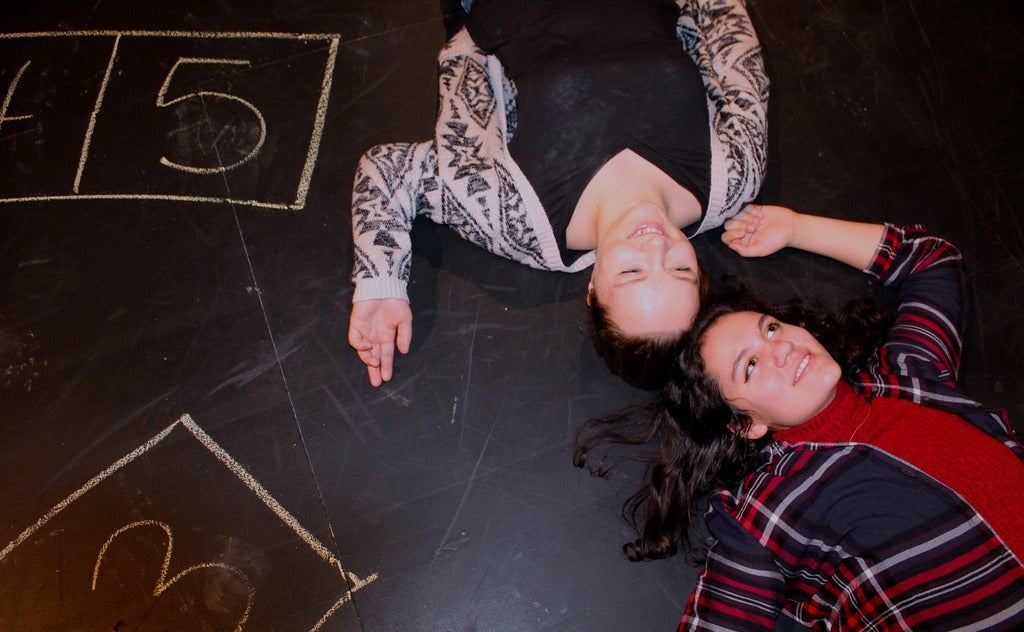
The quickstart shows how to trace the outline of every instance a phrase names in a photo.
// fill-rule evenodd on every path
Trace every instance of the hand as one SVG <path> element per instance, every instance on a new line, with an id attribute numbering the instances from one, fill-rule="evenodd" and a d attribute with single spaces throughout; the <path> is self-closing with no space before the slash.
<path id="1" fill-rule="evenodd" d="M 760 257 L 769 255 L 791 245 L 799 214 L 786 207 L 749 204 L 735 217 L 725 223 L 722 241 L 739 254 L 745 257 Z"/>
<path id="2" fill-rule="evenodd" d="M 401 299 L 372 299 L 353 303 L 348 336 L 349 343 L 357 352 L 361 361 L 366 365 L 370 382 L 375 387 L 391 379 L 395 347 L 403 354 L 408 353 L 412 335 L 412 313 L 408 301 Z"/>

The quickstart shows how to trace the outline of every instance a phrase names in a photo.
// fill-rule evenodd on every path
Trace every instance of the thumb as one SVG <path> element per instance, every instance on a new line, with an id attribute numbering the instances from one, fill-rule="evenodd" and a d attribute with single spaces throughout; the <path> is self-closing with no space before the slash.
<path id="1" fill-rule="evenodd" d="M 403 354 L 408 353 L 411 344 L 412 332 L 412 327 L 411 322 L 403 322 L 398 325 L 396 337 L 396 348 Z"/>

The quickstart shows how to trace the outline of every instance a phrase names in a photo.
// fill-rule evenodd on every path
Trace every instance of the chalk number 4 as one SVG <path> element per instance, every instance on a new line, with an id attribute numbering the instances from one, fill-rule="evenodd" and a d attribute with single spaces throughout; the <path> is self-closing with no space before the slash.
<path id="1" fill-rule="evenodd" d="M 184 64 L 210 64 L 249 65 L 249 61 L 233 59 L 199 58 L 182 57 L 178 59 L 167 75 L 156 99 L 156 106 L 161 108 L 172 106 L 190 99 L 200 99 L 200 104 L 206 99 L 226 100 L 249 110 L 256 118 L 259 124 L 258 137 L 253 146 L 245 155 L 229 164 L 212 167 L 202 167 L 175 162 L 165 156 L 161 157 L 160 163 L 168 167 L 195 174 L 210 174 L 230 170 L 247 162 L 257 154 L 266 139 L 266 122 L 260 111 L 251 103 L 235 95 L 213 91 L 200 91 L 187 93 L 173 98 L 168 98 L 168 92 L 177 70 Z"/>

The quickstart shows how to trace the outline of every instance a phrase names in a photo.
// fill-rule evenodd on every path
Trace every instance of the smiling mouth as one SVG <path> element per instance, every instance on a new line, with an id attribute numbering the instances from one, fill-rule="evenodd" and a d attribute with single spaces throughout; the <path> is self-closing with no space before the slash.
<path id="1" fill-rule="evenodd" d="M 628 236 L 629 240 L 635 237 L 640 237 L 653 234 L 656 235 L 665 236 L 665 232 L 661 225 L 658 224 L 642 223 L 635 228 Z"/>
<path id="2" fill-rule="evenodd" d="M 795 374 L 793 383 L 794 385 L 798 382 L 808 365 L 810 361 L 810 354 L 807 355 L 806 354 L 797 367 Z"/>

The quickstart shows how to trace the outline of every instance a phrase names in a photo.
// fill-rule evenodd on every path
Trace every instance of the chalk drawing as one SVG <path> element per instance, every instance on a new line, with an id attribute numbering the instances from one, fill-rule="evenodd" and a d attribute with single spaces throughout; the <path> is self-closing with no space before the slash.
<path id="1" fill-rule="evenodd" d="M 259 109 L 249 102 L 237 96 L 213 91 L 202 91 L 190 93 L 168 100 L 166 96 L 175 71 L 183 64 L 215 64 L 250 65 L 250 61 L 234 59 L 188 58 L 179 58 L 167 75 L 157 95 L 156 107 L 168 107 L 187 99 L 204 97 L 225 99 L 240 104 L 251 111 L 259 121 L 259 137 L 253 148 L 244 156 L 233 163 L 212 168 L 206 167 L 195 167 L 174 162 L 164 156 L 160 158 L 160 164 L 194 174 L 208 174 L 227 171 L 247 162 L 256 155 L 266 139 L 266 121 Z"/>
<path id="2" fill-rule="evenodd" d="M 163 530 L 166 536 L 166 548 L 160 574 L 156 582 L 152 595 L 158 597 L 179 580 L 190 573 L 207 568 L 221 568 L 235 575 L 247 586 L 247 602 L 246 607 L 235 628 L 236 632 L 242 632 L 250 614 L 255 596 L 255 591 L 249 581 L 247 576 L 236 568 L 226 564 L 213 562 L 193 565 L 180 572 L 169 581 L 165 581 L 171 560 L 173 545 L 173 537 L 170 527 L 163 522 L 152 520 L 143 520 L 134 522 L 124 526 L 111 535 L 101 548 L 94 566 L 91 590 L 95 591 L 103 558 L 110 544 L 123 533 L 131 529 L 147 526 L 155 526 Z"/>
<path id="3" fill-rule="evenodd" d="M 378 579 L 377 573 L 362 577 L 345 569 L 335 555 L 311 533 L 289 512 L 239 463 L 203 430 L 187 413 L 94 476 L 40 517 L 0 551 L 0 563 L 62 512 L 102 482 L 158 445 L 174 431 L 183 430 L 190 434 L 231 473 L 290 530 L 303 541 L 312 552 L 337 572 L 345 590 L 310 629 L 310 632 L 317 632 L 339 608 L 352 600 L 354 593 Z M 93 573 L 92 586 L 95 590 L 102 560 L 110 543 L 127 530 L 144 526 L 154 526 L 165 531 L 168 543 L 155 594 L 159 594 L 187 574 L 201 568 L 220 567 L 248 581 L 237 569 L 224 564 L 212 563 L 194 565 L 177 574 L 169 581 L 164 581 L 170 568 L 173 539 L 170 528 L 161 522 L 142 520 L 125 525 L 110 536 L 99 552 Z M 252 606 L 252 597 L 245 613 L 246 618 Z"/>
<path id="4" fill-rule="evenodd" d="M 109 58 L 93 110 L 90 114 L 89 122 L 86 130 L 78 165 L 72 189 L 73 193 L 78 193 L 88 154 L 97 120 L 107 89 L 116 58 L 121 36 L 117 35 L 114 40 L 113 49 Z"/>
<path id="5" fill-rule="evenodd" d="M 9 197 L 0 197 L 0 203 L 41 202 L 72 200 L 149 200 L 236 205 L 285 210 L 299 210 L 305 206 L 323 134 L 340 41 L 339 34 L 252 32 L 202 32 L 163 30 L 71 30 L 9 33 L 0 33 L 0 40 L 55 38 L 113 38 L 112 48 L 83 137 L 77 166 L 69 194 L 32 192 Z M 117 76 L 115 69 L 119 50 L 127 38 L 161 38 L 173 38 L 235 40 L 284 40 L 322 42 L 327 44 L 323 75 L 319 79 L 320 88 L 313 113 L 299 112 L 290 119 L 301 126 L 301 114 L 312 114 L 309 137 L 291 202 L 261 199 L 259 195 L 207 195 L 172 192 L 99 192 L 84 190 L 83 183 L 106 93 Z M 236 95 L 213 91 L 192 92 L 169 99 L 167 93 L 174 74 L 180 65 L 185 63 L 232 64 L 248 64 L 245 60 L 182 57 L 167 75 L 156 99 L 156 107 L 167 107 L 187 99 L 204 97 L 225 100 L 236 104 L 252 113 L 259 123 L 259 138 L 245 155 L 231 163 L 214 167 L 183 164 L 162 156 L 158 163 L 181 172 L 202 176 L 223 172 L 249 162 L 258 155 L 267 138 L 267 120 L 255 104 Z M 18 83 L 29 66 L 27 61 L 13 79 L 0 110 L 0 122 L 27 119 L 32 115 L 6 116 Z M 297 138 L 291 134 L 284 138 Z"/>
<path id="6" fill-rule="evenodd" d="M 23 120 L 31 118 L 31 115 L 24 115 L 8 117 L 7 113 L 9 109 L 11 101 L 18 84 L 31 62 L 32 61 L 26 61 L 13 78 L 9 86 L 0 108 L 0 128 L 2 128 L 4 122 L 8 121 Z"/>

